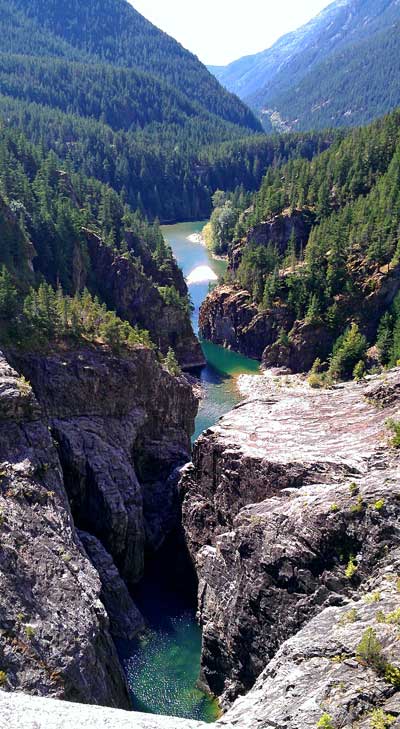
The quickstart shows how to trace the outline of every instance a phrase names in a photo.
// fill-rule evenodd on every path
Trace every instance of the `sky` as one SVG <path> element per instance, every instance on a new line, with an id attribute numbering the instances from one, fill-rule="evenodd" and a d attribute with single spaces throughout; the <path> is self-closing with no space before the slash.
<path id="1" fill-rule="evenodd" d="M 245 55 L 256 53 L 269 47 L 282 35 L 301 26 L 330 4 L 331 0 L 130 0 L 131 4 L 143 15 L 160 28 L 178 40 L 183 46 L 199 56 L 200 60 L 209 65 L 224 65 Z"/>

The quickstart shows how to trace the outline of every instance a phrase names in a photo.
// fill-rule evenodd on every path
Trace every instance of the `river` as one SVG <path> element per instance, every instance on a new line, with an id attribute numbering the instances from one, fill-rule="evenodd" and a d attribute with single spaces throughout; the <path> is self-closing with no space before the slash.
<path id="1" fill-rule="evenodd" d="M 212 722 L 218 717 L 219 711 L 217 702 L 196 687 L 200 669 L 201 631 L 196 621 L 193 596 L 183 589 L 182 593 L 171 584 L 168 569 L 154 565 L 138 589 L 135 599 L 148 624 L 147 632 L 137 641 L 119 645 L 119 650 L 128 678 L 134 709 L 139 711 L 169 715 Z M 196 423 L 195 438 L 207 428 L 213 425 L 241 399 L 235 383 L 238 375 L 244 373 L 258 373 L 258 363 L 207 342 L 201 342 L 207 363 L 200 376 L 205 396 L 201 403 Z M 194 330 L 198 333 L 199 309 L 208 292 L 210 283 L 225 272 L 227 263 L 213 258 L 207 248 L 191 237 L 202 230 L 204 222 L 163 226 L 163 232 L 188 282 L 190 294 L 194 307 L 192 318 Z"/>
<path id="2" fill-rule="evenodd" d="M 240 374 L 257 374 L 260 365 L 255 361 L 203 340 L 202 345 L 207 362 L 207 367 L 203 369 L 200 376 L 205 392 L 205 396 L 200 405 L 199 412 L 196 422 L 195 438 L 207 428 L 213 425 L 241 399 L 236 386 L 236 377 Z M 198 324 L 200 307 L 214 281 L 205 280 L 195 283 L 190 283 L 191 278 L 196 279 L 196 270 L 206 274 L 208 269 L 209 278 L 214 274 L 217 278 L 225 273 L 227 266 L 226 262 L 215 259 L 207 248 L 200 243 L 190 240 L 191 236 L 200 233 L 205 224 L 205 221 L 194 223 L 184 223 L 163 227 L 164 236 L 170 245 L 186 279 L 189 279 L 189 291 L 194 308 L 192 320 L 194 330 L 198 335 Z"/>

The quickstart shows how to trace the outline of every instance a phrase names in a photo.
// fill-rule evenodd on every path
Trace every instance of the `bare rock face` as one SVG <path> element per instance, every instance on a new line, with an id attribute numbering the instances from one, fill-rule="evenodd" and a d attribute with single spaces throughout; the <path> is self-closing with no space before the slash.
<path id="1" fill-rule="evenodd" d="M 299 253 L 306 246 L 312 226 L 315 221 L 315 215 L 310 211 L 294 211 L 290 214 L 283 214 L 277 215 L 269 220 L 262 222 L 251 228 L 243 240 L 231 250 L 229 256 L 230 270 L 235 272 L 238 268 L 242 259 L 243 252 L 245 248 L 252 245 L 263 246 L 267 247 L 269 245 L 275 246 L 281 255 L 284 255 L 291 237 L 294 233 Z"/>
<path id="2" fill-rule="evenodd" d="M 284 347 L 277 341 L 271 344 L 267 344 L 262 354 L 262 368 L 267 369 L 278 367 L 284 367 L 289 369 L 294 373 L 306 372 L 310 370 L 317 357 L 324 361 L 327 359 L 332 350 L 334 342 L 334 334 L 321 325 L 313 325 L 303 321 L 296 321 L 291 329 L 289 345 Z"/>
<path id="3" fill-rule="evenodd" d="M 46 413 L 58 448 L 74 519 L 79 528 L 97 537 L 112 556 L 121 573 L 128 583 L 135 584 L 143 574 L 144 548 L 157 549 L 176 522 L 179 507 L 175 482 L 170 477 L 175 468 L 188 461 L 190 450 L 190 434 L 193 430 L 197 404 L 190 387 L 183 378 L 174 378 L 162 369 L 150 349 L 139 348 L 126 357 L 118 357 L 104 351 L 86 350 L 40 357 L 31 355 L 18 358 L 18 367 L 30 381 Z"/>
<path id="4" fill-rule="evenodd" d="M 285 307 L 274 309 L 267 312 L 259 312 L 258 308 L 254 303 L 249 292 L 231 285 L 224 285 L 216 288 L 205 300 L 200 311 L 199 327 L 202 338 L 235 351 L 239 351 L 246 356 L 261 360 L 264 351 L 267 345 L 271 345 L 275 342 L 281 327 L 290 329 L 294 321 Z"/>
<path id="5" fill-rule="evenodd" d="M 400 374 L 398 370 L 365 386 L 343 385 L 331 391 L 314 392 L 295 378 L 280 379 L 277 387 L 271 378 L 259 377 L 254 397 L 240 405 L 196 441 L 192 466 L 185 468 L 181 483 L 184 500 L 184 524 L 188 543 L 199 577 L 199 614 L 203 629 L 202 673 L 207 684 L 228 706 L 237 695 L 250 689 L 268 662 L 315 616 L 355 599 L 361 585 L 384 564 L 388 554 L 399 545 L 400 490 L 398 456 L 390 447 L 386 419 L 400 416 L 398 393 Z M 271 677 L 269 702 L 276 700 L 276 713 L 283 712 L 282 695 L 274 694 Z M 271 726 L 288 727 L 315 726 L 313 713 L 311 724 L 277 722 Z M 293 675 L 294 697 L 304 690 Z M 243 726 L 270 726 L 254 721 Z M 375 396 L 381 406 L 371 403 Z M 281 658 L 282 672 L 287 670 Z"/>
<path id="6" fill-rule="evenodd" d="M 112 558 L 105 549 L 99 540 L 91 535 L 84 532 L 79 532 L 79 537 L 92 564 L 98 573 L 102 585 L 100 596 L 101 600 L 105 607 L 110 621 L 110 632 L 115 639 L 131 640 L 141 631 L 145 628 L 144 619 L 132 599 L 126 585 L 121 576 Z"/>
<path id="7" fill-rule="evenodd" d="M 99 578 L 83 551 L 75 530 L 63 481 L 61 466 L 43 413 L 30 385 L 12 369 L 1 354 L 0 363 L 0 637 L 0 665 L 2 689 L 11 691 L 17 689 L 35 694 L 125 708 L 129 706 L 128 693 L 110 633 L 108 618 L 100 599 L 101 587 Z"/>
<path id="8" fill-rule="evenodd" d="M 267 666 L 248 695 L 239 699 L 218 724 L 224 727 L 246 729 L 259 728 L 314 729 L 324 714 L 329 716 L 334 727 L 358 726 L 362 729 L 371 729 L 373 712 L 379 710 L 391 718 L 391 727 L 400 726 L 400 691 L 375 670 L 357 657 L 359 646 L 367 630 L 372 628 L 380 645 L 382 658 L 391 665 L 400 666 L 400 648 L 398 638 L 398 628 L 391 618 L 399 608 L 398 576 L 400 568 L 400 553 L 399 548 L 387 558 L 377 563 L 373 577 L 367 580 L 353 600 L 344 600 L 344 605 L 327 607 L 284 644 Z"/>
<path id="9" fill-rule="evenodd" d="M 153 352 L 142 347 L 121 358 L 100 348 L 42 355 L 13 355 L 13 369 L 2 355 L 0 365 L 0 688 L 77 701 L 126 708 L 131 704 L 111 635 L 131 638 L 144 624 L 130 597 L 125 583 L 135 583 L 142 575 L 145 550 L 157 549 L 178 521 L 180 507 L 175 474 L 176 467 L 188 461 L 197 402 L 186 379 L 171 377 L 159 364 Z M 84 531 L 81 542 L 75 527 Z"/>

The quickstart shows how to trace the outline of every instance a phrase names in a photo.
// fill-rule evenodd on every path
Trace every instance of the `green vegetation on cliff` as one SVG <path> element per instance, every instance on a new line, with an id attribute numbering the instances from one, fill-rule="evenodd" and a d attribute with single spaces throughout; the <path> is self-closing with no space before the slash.
<path id="1" fill-rule="evenodd" d="M 20 133 L 3 127 L 0 131 L 0 306 L 0 335 L 3 343 L 29 345 L 57 341 L 66 337 L 91 341 L 98 339 L 116 348 L 125 343 L 151 345 L 149 331 L 159 347 L 166 352 L 171 345 L 176 346 L 176 336 L 192 337 L 186 286 L 169 247 L 164 240 L 157 222 L 150 226 L 139 212 L 133 212 L 120 195 L 109 186 L 69 170 L 52 152 L 47 153 L 32 144 Z M 160 341 L 159 326 L 163 326 L 161 308 L 177 323 L 173 330 L 164 327 L 165 341 Z M 114 284 L 108 291 L 104 290 L 105 274 L 109 282 L 123 274 L 126 286 L 126 295 Z M 134 290 L 141 299 L 135 305 Z M 119 318 L 112 310 L 118 310 Z"/>
<path id="2" fill-rule="evenodd" d="M 277 169 L 269 169 L 251 207 L 240 220 L 240 227 L 235 230 L 230 250 L 232 280 L 249 290 L 261 310 L 268 311 L 284 307 L 288 321 L 301 320 L 311 331 L 322 330 L 321 338 L 333 342 L 344 335 L 352 321 L 361 328 L 361 337 L 366 336 L 370 345 L 375 344 L 380 315 L 385 314 L 379 329 L 378 343 L 383 363 L 394 362 L 400 353 L 398 329 L 399 314 L 397 302 L 391 305 L 400 286 L 400 112 L 394 112 L 369 127 L 358 129 L 312 160 L 294 160 Z M 339 339 L 333 350 L 332 375 L 349 376 L 367 349 L 367 341 L 349 365 L 337 361 L 344 339 Z M 240 243 L 244 220 L 249 232 Z M 286 332 L 290 345 L 291 323 Z M 237 204 L 236 215 L 237 220 L 242 209 Z M 317 336 L 315 357 L 319 356 Z M 304 242 L 304 229 L 308 232 Z"/>
<path id="3" fill-rule="evenodd" d="M 3 345 L 36 351 L 52 345 L 103 343 L 116 352 L 139 345 L 150 348 L 154 347 L 148 332 L 131 326 L 127 321 L 123 321 L 86 290 L 71 297 L 65 296 L 60 286 L 56 291 L 47 283 L 40 284 L 37 290 L 32 287 L 25 298 L 20 297 L 7 270 L 4 266 L 0 272 L 0 334 Z"/>

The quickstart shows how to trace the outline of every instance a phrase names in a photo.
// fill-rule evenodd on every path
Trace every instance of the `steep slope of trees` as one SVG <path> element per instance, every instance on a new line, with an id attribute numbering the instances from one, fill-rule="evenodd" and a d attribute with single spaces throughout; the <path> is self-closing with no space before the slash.
<path id="1" fill-rule="evenodd" d="M 272 110 L 265 114 L 267 121 L 273 119 L 277 111 L 280 119 L 285 127 L 293 130 L 320 129 L 326 127 L 353 126 L 366 123 L 400 105 L 400 21 L 389 29 L 357 44 L 352 44 L 337 52 L 311 70 L 300 83 L 285 92 L 276 94 L 265 104 Z M 253 103 L 266 106 L 261 98 Z"/>
<path id="2" fill-rule="evenodd" d="M 192 99 L 198 102 L 206 109 L 227 121 L 255 130 L 259 129 L 258 123 L 248 108 L 234 96 L 223 89 L 200 62 L 174 40 L 147 21 L 125 0 L 72 0 L 67 3 L 62 0 L 3 0 L 2 5 L 6 10 L 13 7 L 20 11 L 31 24 L 35 36 L 42 27 L 46 35 L 46 44 L 44 50 L 40 41 L 35 47 L 30 46 L 30 53 L 41 56 L 49 47 L 51 41 L 47 38 L 60 39 L 63 48 L 59 53 L 69 58 L 65 43 L 71 48 L 74 55 L 78 50 L 95 61 L 102 61 L 112 65 L 131 67 L 154 74 Z M 11 31 L 6 24 L 2 29 L 0 46 L 3 51 L 9 51 L 8 36 Z M 19 53 L 27 53 L 21 43 L 19 47 Z M 18 53 L 16 42 L 12 49 Z"/>
<path id="3" fill-rule="evenodd" d="M 400 8 L 396 0 L 336 0 L 304 26 L 280 39 L 270 48 L 263 52 L 237 60 L 225 68 L 211 69 L 223 84 L 242 98 L 253 108 L 261 112 L 266 129 L 293 130 L 319 129 L 335 126 L 350 126 L 371 121 L 400 104 L 399 66 L 400 48 Z"/>
<path id="4" fill-rule="evenodd" d="M 231 248 L 231 279 L 250 291 L 260 310 L 274 317 L 277 310 L 284 310 L 289 326 L 280 336 L 274 354 L 279 358 L 279 347 L 290 351 L 291 338 L 299 335 L 298 321 L 308 327 L 302 347 L 307 349 L 307 337 L 315 337 L 313 346 L 318 357 L 318 346 L 343 336 L 351 323 L 359 326 L 371 345 L 375 343 L 380 312 L 391 304 L 400 286 L 400 112 L 395 112 L 370 126 L 356 130 L 311 161 L 295 160 L 275 170 L 269 169 L 249 211 L 240 217 Z M 399 308 L 396 304 L 393 311 L 382 323 L 378 340 L 387 351 L 383 359 L 384 363 L 398 358 L 397 320 Z M 287 242 L 279 240 L 274 244 L 262 221 L 269 221 L 272 227 L 282 222 L 282 229 L 290 228 L 292 232 Z M 310 230 L 306 245 L 300 245 L 296 230 L 306 220 Z M 249 232 L 240 244 L 244 222 Z M 341 338 L 333 352 L 339 351 L 342 344 Z"/>
<path id="5" fill-rule="evenodd" d="M 111 188 L 83 175 L 67 170 L 53 152 L 47 153 L 28 142 L 20 132 L 2 128 L 0 132 L 0 336 L 3 342 L 31 346 L 52 341 L 64 336 L 92 341 L 98 337 L 112 346 L 150 342 L 150 335 L 142 330 L 144 324 L 160 347 L 159 328 L 164 326 L 160 312 L 164 311 L 184 336 L 192 337 L 186 285 L 169 248 L 166 244 L 157 223 L 149 225 L 139 212 L 133 212 L 120 196 Z M 110 277 L 113 265 L 124 271 L 127 282 L 146 298 L 132 307 L 122 307 L 116 291 L 110 290 L 106 298 L 100 300 L 104 287 L 102 262 L 103 258 Z M 166 327 L 161 348 L 165 353 L 173 342 Z M 112 309 L 120 309 L 121 316 L 130 322 L 123 321 L 112 313 Z M 91 239 L 96 245 L 89 249 Z"/>

